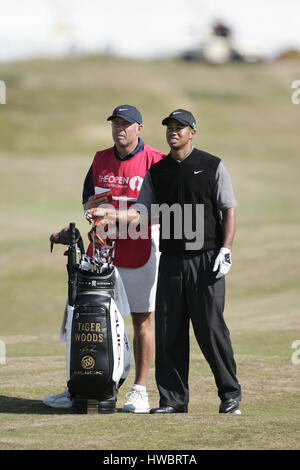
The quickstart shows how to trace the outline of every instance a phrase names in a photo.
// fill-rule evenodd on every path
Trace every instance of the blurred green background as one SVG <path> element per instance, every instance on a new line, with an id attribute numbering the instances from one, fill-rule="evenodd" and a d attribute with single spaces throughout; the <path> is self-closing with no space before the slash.
<path id="1" fill-rule="evenodd" d="M 0 251 L 1 263 L 0 280 L 1 306 L 0 337 L 7 346 L 7 365 L 1 367 L 3 396 L 40 400 L 43 394 L 61 392 L 64 387 L 64 344 L 57 341 L 67 289 L 66 259 L 63 247 L 57 245 L 50 254 L 49 234 L 74 221 L 80 230 L 86 244 L 89 227 L 82 214 L 81 196 L 84 177 L 97 150 L 112 146 L 110 126 L 106 119 L 116 105 L 128 103 L 137 106 L 143 114 L 144 121 L 143 140 L 164 152 L 168 152 L 161 120 L 175 108 L 188 108 L 197 118 L 197 132 L 194 142 L 195 146 L 221 157 L 231 176 L 237 200 L 237 231 L 233 249 L 233 266 L 227 278 L 227 298 L 225 316 L 231 333 L 244 395 L 245 414 L 265 416 L 266 420 L 243 423 L 257 430 L 243 440 L 236 439 L 236 447 L 291 448 L 300 447 L 295 432 L 297 428 L 295 412 L 299 410 L 299 365 L 291 364 L 292 342 L 300 338 L 299 295 L 300 270 L 299 263 L 300 233 L 299 137 L 300 107 L 291 102 L 291 82 L 300 77 L 300 60 L 283 60 L 258 64 L 231 64 L 216 66 L 178 60 L 148 61 L 125 60 L 105 57 L 88 56 L 68 59 L 38 60 L 0 65 L 0 79 L 6 82 L 6 105 L 0 105 L 0 201 L 1 209 Z M 210 373 L 196 345 L 192 341 L 191 382 L 191 410 L 195 413 L 217 413 L 216 392 Z M 21 434 L 6 439 L 4 448 L 23 447 L 54 448 L 56 427 L 48 435 L 36 434 L 26 445 Z M 22 375 L 24 358 L 33 360 L 29 382 L 20 389 L 14 379 Z M 159 433 L 160 448 L 176 448 L 176 440 Z M 220 447 L 231 445 L 221 424 L 222 439 L 211 441 Z M 209 381 L 208 391 L 203 395 L 195 393 L 201 386 L 201 374 Z M 152 366 L 149 387 L 155 407 L 156 391 Z M 40 405 L 22 402 L 22 406 L 41 411 Z M 13 413 L 13 406 L 5 400 L 4 412 Z M 273 438 L 268 439 L 263 431 L 269 424 Z M 198 448 L 199 443 L 188 441 L 185 448 Z M 155 440 L 144 440 L 139 446 L 155 445 Z M 131 320 L 126 318 L 127 329 L 132 340 Z M 116 445 L 104 439 L 101 445 Z M 207 439 L 202 444 L 208 448 L 212 445 Z M 80 441 L 87 446 L 88 435 Z M 40 362 L 37 369 L 34 357 Z"/>
<path id="2" fill-rule="evenodd" d="M 299 61 L 280 61 L 269 64 L 231 64 L 220 67 L 177 61 L 130 61 L 86 56 L 80 59 L 31 61 L 0 66 L 0 78 L 6 82 L 8 103 L 0 107 L 1 207 L 1 289 L 2 307 L 1 334 L 42 333 L 46 322 L 48 332 L 55 333 L 66 289 L 65 260 L 62 247 L 57 246 L 50 255 L 48 236 L 73 220 L 79 226 L 86 244 L 89 227 L 82 215 L 81 199 L 83 180 L 96 151 L 112 145 L 110 126 L 106 119 L 117 104 L 128 103 L 136 105 L 142 112 L 144 120 L 143 140 L 153 146 L 167 153 L 162 118 L 178 106 L 188 109 L 196 116 L 198 127 L 194 145 L 221 157 L 230 173 L 238 202 L 237 215 L 237 231 L 233 254 L 233 268 L 228 281 L 230 285 L 229 294 L 244 307 L 250 301 L 269 298 L 278 309 L 275 297 L 289 294 L 290 301 L 298 295 L 299 269 L 297 258 L 299 243 L 299 137 L 300 107 L 291 103 L 291 83 L 300 72 Z M 280 312 L 286 320 L 288 306 L 283 302 Z"/>

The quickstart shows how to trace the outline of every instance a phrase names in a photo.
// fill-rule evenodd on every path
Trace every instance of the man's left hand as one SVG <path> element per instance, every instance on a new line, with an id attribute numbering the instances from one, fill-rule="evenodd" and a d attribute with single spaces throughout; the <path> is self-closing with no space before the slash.
<path id="1" fill-rule="evenodd" d="M 218 271 L 216 276 L 216 280 L 226 275 L 229 271 L 231 267 L 232 262 L 231 261 L 231 250 L 228 248 L 222 247 L 219 252 L 214 264 L 213 271 L 214 272 Z"/>

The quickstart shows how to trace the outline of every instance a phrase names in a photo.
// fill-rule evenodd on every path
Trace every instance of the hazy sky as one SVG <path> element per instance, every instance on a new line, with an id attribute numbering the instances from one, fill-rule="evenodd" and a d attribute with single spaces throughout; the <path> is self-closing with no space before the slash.
<path id="1" fill-rule="evenodd" d="M 299 20 L 300 16 L 300 0 L 143 0 L 84 0 L 0 0 L 1 23 L 0 36 L 0 61 L 64 51 L 72 46 L 82 51 L 96 52 L 110 51 L 115 54 L 132 57 L 150 57 L 176 53 L 197 44 L 214 19 L 226 20 L 233 30 L 235 40 L 250 47 L 258 48 L 261 53 L 270 56 L 288 48 L 300 48 Z"/>

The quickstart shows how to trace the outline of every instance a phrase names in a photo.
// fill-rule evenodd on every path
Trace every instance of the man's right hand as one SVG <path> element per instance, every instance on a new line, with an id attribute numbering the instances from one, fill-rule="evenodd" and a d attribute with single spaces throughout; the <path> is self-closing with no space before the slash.
<path id="1" fill-rule="evenodd" d="M 108 202 L 108 197 L 104 196 L 102 197 L 98 195 L 92 195 L 94 196 L 90 196 L 87 202 L 85 203 L 84 208 L 86 210 L 88 210 L 92 208 L 96 208 L 100 205 Z"/>
<path id="2" fill-rule="evenodd" d="M 99 208 L 101 207 L 96 207 L 89 209 L 85 212 L 85 216 L 89 222 L 92 222 L 94 220 L 100 220 L 107 217 L 107 207 Z"/>

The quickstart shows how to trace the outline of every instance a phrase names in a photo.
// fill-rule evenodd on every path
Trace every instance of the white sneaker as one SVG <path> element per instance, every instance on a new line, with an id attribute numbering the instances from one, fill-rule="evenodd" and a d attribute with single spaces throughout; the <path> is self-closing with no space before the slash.
<path id="1" fill-rule="evenodd" d="M 125 412 L 140 413 L 148 413 L 150 409 L 148 398 L 148 393 L 142 390 L 136 389 L 134 385 L 130 392 L 126 394 L 127 400 L 123 407 L 123 411 Z"/>
<path id="2" fill-rule="evenodd" d="M 47 406 L 55 408 L 71 408 L 72 406 L 72 402 L 68 389 L 65 389 L 62 393 L 55 395 L 49 395 L 44 397 L 42 401 Z"/>

